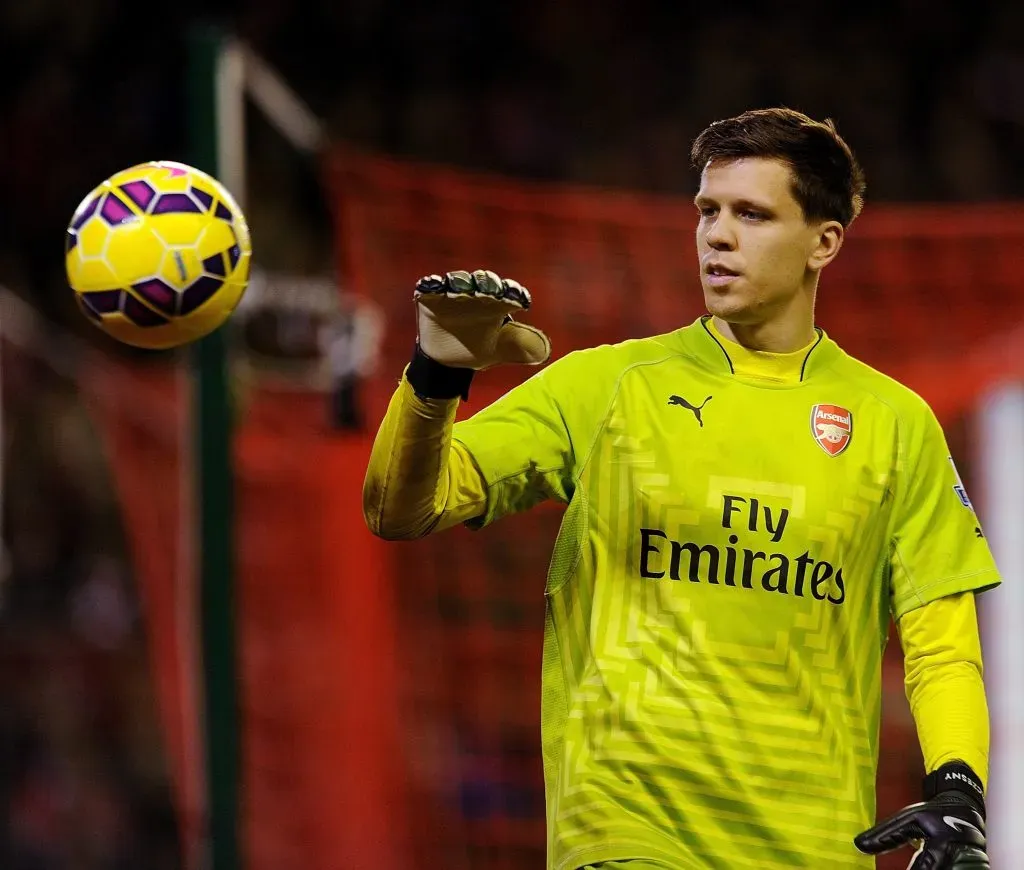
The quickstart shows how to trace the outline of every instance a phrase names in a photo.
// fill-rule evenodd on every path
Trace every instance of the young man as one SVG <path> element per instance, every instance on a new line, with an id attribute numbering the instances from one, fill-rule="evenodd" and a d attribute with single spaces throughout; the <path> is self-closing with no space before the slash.
<path id="1" fill-rule="evenodd" d="M 861 206 L 864 176 L 836 128 L 788 109 L 755 111 L 713 124 L 697 138 L 691 155 L 701 174 L 696 245 L 708 317 L 664 335 L 568 354 L 470 419 L 454 425 L 457 401 L 466 398 L 474 372 L 501 363 L 540 364 L 551 352 L 545 335 L 508 317 L 531 302 L 523 287 L 485 271 L 424 278 L 416 288 L 419 343 L 380 429 L 366 476 L 363 509 L 370 529 L 386 539 L 415 538 L 462 522 L 476 528 L 550 498 L 567 505 L 548 576 L 542 702 L 550 870 L 710 870 L 874 867 L 870 854 L 922 841 L 914 869 L 986 868 L 983 794 L 988 762 L 988 724 L 974 596 L 1000 580 L 933 413 L 915 393 L 848 356 L 813 323 L 817 284 Z M 872 829 L 880 710 L 880 669 L 890 616 L 896 620 L 905 655 L 907 690 L 927 769 L 923 802 Z"/>

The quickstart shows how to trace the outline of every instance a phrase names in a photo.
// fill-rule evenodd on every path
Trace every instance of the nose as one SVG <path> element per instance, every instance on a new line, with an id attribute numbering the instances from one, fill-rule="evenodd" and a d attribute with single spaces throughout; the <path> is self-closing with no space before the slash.
<path id="1" fill-rule="evenodd" d="M 713 218 L 707 221 L 705 227 L 705 241 L 710 248 L 717 251 L 727 251 L 735 248 L 735 236 L 732 230 L 731 223 L 725 215 L 720 213 Z"/>

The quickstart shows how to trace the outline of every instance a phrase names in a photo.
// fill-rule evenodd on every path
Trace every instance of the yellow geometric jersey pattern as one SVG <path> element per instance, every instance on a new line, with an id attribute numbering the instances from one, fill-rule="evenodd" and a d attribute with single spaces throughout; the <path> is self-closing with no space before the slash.
<path id="1" fill-rule="evenodd" d="M 941 429 L 927 405 L 911 391 L 847 355 L 822 332 L 793 380 L 765 381 L 737 374 L 724 345 L 703 319 L 672 334 L 569 354 L 467 421 L 456 424 L 453 437 L 467 446 L 488 486 L 488 505 L 478 527 L 551 497 L 568 505 L 549 568 L 542 696 L 542 730 L 551 870 L 571 870 L 601 861 L 646 858 L 683 870 L 870 868 L 874 863 L 854 849 L 852 837 L 873 822 L 882 658 L 889 619 L 943 596 L 999 583 L 993 560 L 951 461 Z"/>

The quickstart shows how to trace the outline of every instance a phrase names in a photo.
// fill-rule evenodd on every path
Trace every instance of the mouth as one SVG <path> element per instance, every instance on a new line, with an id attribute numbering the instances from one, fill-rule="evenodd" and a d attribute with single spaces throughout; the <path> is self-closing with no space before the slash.
<path id="1" fill-rule="evenodd" d="M 704 274 L 706 278 L 706 282 L 712 286 L 724 286 L 731 283 L 740 276 L 740 272 L 729 268 L 718 262 L 710 262 L 704 265 Z"/>

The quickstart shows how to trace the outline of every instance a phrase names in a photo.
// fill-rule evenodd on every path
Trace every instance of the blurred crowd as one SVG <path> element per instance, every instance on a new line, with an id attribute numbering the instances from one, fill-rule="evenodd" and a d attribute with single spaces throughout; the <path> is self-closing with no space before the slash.
<path id="1" fill-rule="evenodd" d="M 760 3 L 742 0 L 716 5 L 649 0 L 480 2 L 476 0 L 252 0 L 237 3 L 182 0 L 153 17 L 146 5 L 117 0 L 34 0 L 0 4 L 0 281 L 64 329 L 92 338 L 95 332 L 78 316 L 63 278 L 62 247 L 65 223 L 84 194 L 110 173 L 144 159 L 188 159 L 185 34 L 200 15 L 240 34 L 293 85 L 337 137 L 367 148 L 527 177 L 687 194 L 695 181 L 687 159 L 689 142 L 707 122 L 750 107 L 781 103 L 834 119 L 866 165 L 870 200 L 1007 200 L 1024 196 L 1024 4 L 1017 2 L 896 0 L 887 4 Z M 46 360 L 3 346 L 3 554 L 0 608 L 0 867 L 12 870 L 113 870 L 176 867 L 173 820 L 139 610 L 104 455 L 70 382 Z M 330 260 L 332 231 L 315 173 L 255 116 L 250 131 L 249 214 L 263 267 L 297 273 L 322 272 Z"/>

